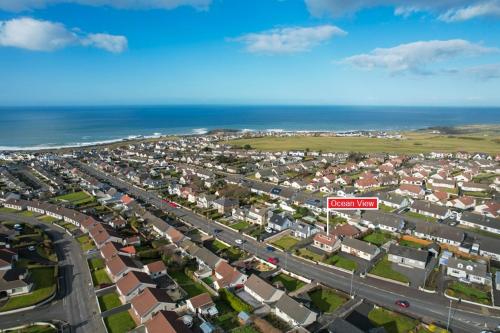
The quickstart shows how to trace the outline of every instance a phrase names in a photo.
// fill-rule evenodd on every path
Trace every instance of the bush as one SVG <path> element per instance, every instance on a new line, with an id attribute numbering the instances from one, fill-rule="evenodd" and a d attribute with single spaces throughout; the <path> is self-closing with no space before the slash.
<path id="1" fill-rule="evenodd" d="M 225 301 L 238 313 L 242 311 L 249 313 L 251 313 L 253 310 L 251 306 L 243 301 L 232 293 L 226 289 L 220 289 L 219 292 L 221 299 Z"/>

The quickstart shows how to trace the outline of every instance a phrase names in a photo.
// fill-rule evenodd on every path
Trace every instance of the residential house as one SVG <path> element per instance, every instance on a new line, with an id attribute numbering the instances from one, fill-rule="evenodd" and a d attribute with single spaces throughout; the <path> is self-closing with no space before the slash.
<path id="1" fill-rule="evenodd" d="M 339 249 L 341 245 L 341 242 L 339 238 L 335 236 L 331 235 L 327 235 L 322 233 L 316 233 L 314 236 L 312 246 L 313 246 L 328 253 L 331 253 Z"/>
<path id="2" fill-rule="evenodd" d="M 214 302 L 208 293 L 202 293 L 202 294 L 195 296 L 191 298 L 186 301 L 186 305 L 190 311 L 195 314 L 200 314 L 206 316 L 214 316 L 218 315 L 218 310 Z"/>
<path id="3" fill-rule="evenodd" d="M 444 219 L 448 217 L 452 212 L 447 207 L 434 204 L 426 201 L 417 200 L 412 203 L 410 207 L 410 211 L 416 213 L 427 216 L 439 219 Z"/>
<path id="4" fill-rule="evenodd" d="M 447 192 L 441 191 L 437 191 L 437 190 L 425 195 L 425 200 L 439 205 L 446 205 L 449 195 Z"/>
<path id="5" fill-rule="evenodd" d="M 421 187 L 417 185 L 412 185 L 404 184 L 399 186 L 399 188 L 395 190 L 395 193 L 404 196 L 408 196 L 415 199 L 420 199 L 424 198 L 425 194 L 425 192 Z"/>
<path id="6" fill-rule="evenodd" d="M 460 224 L 473 228 L 479 229 L 493 233 L 500 234 L 500 218 L 493 218 L 475 213 L 471 212 L 463 212 L 459 219 Z"/>
<path id="7" fill-rule="evenodd" d="M 239 271 L 237 268 L 232 266 L 225 261 L 221 261 L 216 267 L 212 277 L 214 286 L 216 290 L 223 288 L 230 288 L 238 286 L 243 285 L 246 280 L 247 280 L 247 276 Z"/>
<path id="8" fill-rule="evenodd" d="M 270 208 L 266 207 L 251 206 L 248 212 L 247 217 L 247 221 L 253 223 L 253 224 L 264 225 L 267 220 L 269 209 Z"/>
<path id="9" fill-rule="evenodd" d="M 189 329 L 183 321 L 175 312 L 171 311 L 160 311 L 153 316 L 145 325 L 145 333 L 192 333 L 191 329 Z"/>
<path id="10" fill-rule="evenodd" d="M 119 254 L 106 261 L 106 270 L 110 276 L 113 281 L 115 282 L 122 278 L 123 276 L 132 271 L 140 272 L 141 270 L 136 263 L 128 256 L 126 256 Z"/>
<path id="11" fill-rule="evenodd" d="M 341 251 L 361 258 L 370 261 L 376 257 L 380 253 L 380 249 L 376 246 L 371 244 L 354 238 L 347 237 L 342 240 L 341 247 Z"/>
<path id="12" fill-rule="evenodd" d="M 465 233 L 457 228 L 450 227 L 446 225 L 441 224 L 424 222 L 423 221 L 416 224 L 413 234 L 417 237 L 426 239 L 439 242 L 440 243 L 452 245 L 457 247 L 461 245 L 465 237 Z"/>
<path id="13" fill-rule="evenodd" d="M 223 197 L 213 201 L 213 207 L 217 210 L 219 214 L 223 214 L 226 215 L 231 213 L 233 209 L 239 207 L 239 203 L 238 200 L 230 198 Z"/>
<path id="14" fill-rule="evenodd" d="M 164 263 L 163 261 L 159 260 L 158 261 L 152 262 L 148 264 L 144 265 L 143 269 L 145 273 L 146 273 L 153 279 L 154 279 L 158 278 L 167 274 L 167 268 Z"/>
<path id="15" fill-rule="evenodd" d="M 150 320 L 155 314 L 161 311 L 171 311 L 175 310 L 176 304 L 169 296 L 164 289 L 146 287 L 131 300 L 131 312 L 137 324 L 143 324 Z"/>
<path id="16" fill-rule="evenodd" d="M 403 219 L 399 216 L 386 213 L 378 211 L 365 211 L 362 216 L 362 220 L 366 222 L 370 228 L 377 228 L 394 233 L 401 232 L 404 227 L 405 223 Z"/>
<path id="17" fill-rule="evenodd" d="M 283 294 L 276 304 L 274 310 L 275 314 L 280 318 L 289 324 L 294 327 L 300 326 L 305 327 L 315 322 L 317 317 L 317 314 L 306 307 L 289 296 L 285 294 Z"/>
<path id="18" fill-rule="evenodd" d="M 396 263 L 400 265 L 414 268 L 425 269 L 429 253 L 428 251 L 392 244 L 391 244 L 388 251 L 388 260 L 391 262 Z"/>
<path id="19" fill-rule="evenodd" d="M 116 282 L 116 289 L 122 302 L 125 303 L 131 300 L 146 288 L 156 288 L 156 283 L 151 279 L 149 275 L 143 272 L 134 271 L 130 271 Z"/>
<path id="20" fill-rule="evenodd" d="M 292 232 L 292 233 L 295 237 L 304 239 L 309 237 L 319 232 L 319 230 L 316 226 L 301 221 L 297 221 L 291 226 Z"/>
<path id="21" fill-rule="evenodd" d="M 28 270 L 24 268 L 17 268 L 3 269 L 2 270 L 0 266 L 0 295 L 4 294 L 8 296 L 15 296 L 25 294 L 31 292 L 33 286 L 33 282 L 31 278 L 30 274 Z"/>
<path id="22" fill-rule="evenodd" d="M 487 266 L 486 264 L 454 258 L 453 257 L 448 260 L 446 271 L 447 275 L 455 277 L 459 279 L 466 280 L 474 283 L 483 284 L 488 284 L 492 282 L 487 271 Z"/>
<path id="23" fill-rule="evenodd" d="M 294 224 L 294 222 L 293 218 L 289 215 L 283 212 L 283 213 L 278 214 L 274 214 L 269 218 L 268 223 L 268 227 L 274 230 L 279 232 L 289 228 Z"/>
<path id="24" fill-rule="evenodd" d="M 446 206 L 455 208 L 463 210 L 474 208 L 476 204 L 476 200 L 471 197 L 464 196 L 451 200 L 446 203 Z"/>
<path id="25" fill-rule="evenodd" d="M 249 294 L 258 301 L 262 303 L 273 303 L 278 301 L 285 292 L 274 287 L 253 273 L 247 280 L 244 284 L 244 291 Z"/>
<path id="26" fill-rule="evenodd" d="M 410 201 L 405 197 L 394 192 L 380 192 L 375 194 L 375 196 L 379 198 L 379 203 L 383 204 L 389 207 L 397 209 L 409 206 L 410 205 Z"/>

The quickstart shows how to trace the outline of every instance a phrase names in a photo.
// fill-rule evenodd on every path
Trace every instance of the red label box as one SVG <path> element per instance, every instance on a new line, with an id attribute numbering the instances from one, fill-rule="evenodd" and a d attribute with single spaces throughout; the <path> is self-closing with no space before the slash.
<path id="1" fill-rule="evenodd" d="M 345 198 L 343 197 L 339 198 L 333 197 L 329 197 L 331 198 L 327 198 L 327 205 L 328 209 L 341 210 L 378 210 L 379 203 L 377 197 L 361 197 Z"/>

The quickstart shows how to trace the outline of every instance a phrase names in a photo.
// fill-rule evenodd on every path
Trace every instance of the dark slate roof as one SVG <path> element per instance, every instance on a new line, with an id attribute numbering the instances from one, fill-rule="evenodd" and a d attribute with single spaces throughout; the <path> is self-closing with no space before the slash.
<path id="1" fill-rule="evenodd" d="M 287 295 L 283 294 L 276 304 L 276 307 L 299 323 L 303 323 L 305 321 L 312 311 L 310 310 Z"/>
<path id="2" fill-rule="evenodd" d="M 390 214 L 377 211 L 367 211 L 362 216 L 363 220 L 369 221 L 375 225 L 379 225 L 379 224 L 395 228 L 399 228 L 402 222 L 404 223 L 404 220 L 402 218 L 395 215 Z"/>
<path id="3" fill-rule="evenodd" d="M 343 239 L 342 244 L 353 248 L 361 251 L 365 253 L 370 253 L 368 254 L 374 255 L 377 253 L 378 247 L 367 242 L 362 241 L 354 238 L 348 237 L 347 237 Z"/>
<path id="4" fill-rule="evenodd" d="M 492 218 L 482 215 L 470 212 L 463 212 L 461 216 L 460 220 L 472 223 L 483 226 L 488 227 L 499 229 L 500 229 L 500 218 Z"/>
<path id="5" fill-rule="evenodd" d="M 414 261 L 426 262 L 428 257 L 428 251 L 421 250 L 413 248 L 391 244 L 389 248 L 388 254 L 396 255 L 401 257 L 416 260 Z"/>

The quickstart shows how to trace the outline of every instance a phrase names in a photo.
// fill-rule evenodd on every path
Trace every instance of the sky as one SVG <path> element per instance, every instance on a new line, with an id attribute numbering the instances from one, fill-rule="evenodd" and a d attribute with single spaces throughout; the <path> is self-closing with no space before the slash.
<path id="1" fill-rule="evenodd" d="M 0 106 L 65 105 L 256 104 L 457 106 L 500 106 L 500 0 L 0 0 Z"/>

